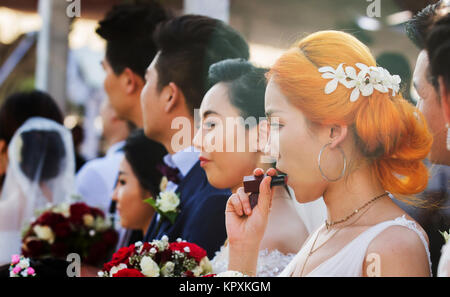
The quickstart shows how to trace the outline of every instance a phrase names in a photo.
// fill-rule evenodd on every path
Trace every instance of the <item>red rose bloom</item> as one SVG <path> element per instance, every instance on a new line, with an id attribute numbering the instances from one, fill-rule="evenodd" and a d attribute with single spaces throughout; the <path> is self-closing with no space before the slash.
<path id="1" fill-rule="evenodd" d="M 99 216 L 103 218 L 105 217 L 105 216 L 102 210 L 99 210 L 101 209 L 91 207 L 90 209 L 90 213 L 95 217 L 99 217 Z"/>
<path id="2" fill-rule="evenodd" d="M 63 221 L 58 223 L 52 228 L 56 236 L 56 237 L 63 238 L 64 238 L 70 235 L 71 231 L 71 228 L 69 222 L 66 220 Z"/>
<path id="3" fill-rule="evenodd" d="M 85 203 L 78 202 L 80 203 L 75 203 L 70 206 L 70 221 L 76 224 L 82 224 L 83 222 L 83 216 L 87 214 L 91 214 L 90 209 Z"/>
<path id="4" fill-rule="evenodd" d="M 193 258 L 197 261 L 198 264 L 207 255 L 206 251 L 197 245 L 192 243 L 186 242 L 173 242 L 175 243 L 170 243 L 169 248 L 170 250 L 184 252 L 184 247 L 189 247 L 190 253 L 189 251 L 188 255 Z"/>
<path id="5" fill-rule="evenodd" d="M 146 277 L 141 272 L 136 269 L 132 269 L 127 268 L 123 269 L 122 269 L 113 275 L 113 277 Z"/>
<path id="6" fill-rule="evenodd" d="M 192 271 L 189 270 L 185 272 L 184 275 L 186 277 L 195 277 Z"/>
<path id="7" fill-rule="evenodd" d="M 50 212 L 48 211 L 49 212 L 44 212 L 36 221 L 33 225 L 33 226 L 37 225 L 48 226 L 54 229 L 55 226 L 60 223 L 64 222 L 68 221 L 67 220 L 62 214 Z"/>
<path id="8" fill-rule="evenodd" d="M 147 242 L 144 242 L 143 245 L 142 251 L 148 251 L 146 252 L 150 251 L 151 248 L 155 248 L 158 252 L 159 251 L 157 247 Z"/>
<path id="9" fill-rule="evenodd" d="M 118 265 L 122 263 L 127 264 L 129 263 L 129 257 L 131 257 L 134 253 L 135 245 L 133 244 L 128 247 L 124 247 L 120 249 L 115 253 L 113 254 L 112 259 L 110 262 L 104 264 L 104 270 L 108 271 L 113 267 Z"/>

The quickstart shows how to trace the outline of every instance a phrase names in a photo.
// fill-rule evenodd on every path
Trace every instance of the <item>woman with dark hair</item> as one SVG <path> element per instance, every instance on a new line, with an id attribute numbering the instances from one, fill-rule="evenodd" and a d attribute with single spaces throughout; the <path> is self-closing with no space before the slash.
<path id="1" fill-rule="evenodd" d="M 74 192 L 74 164 L 72 136 L 66 128 L 55 121 L 40 117 L 32 117 L 19 127 L 9 142 L 8 151 L 8 167 L 3 189 L 0 198 L 0 265 L 10 260 L 11 255 L 20 253 L 21 243 L 21 231 L 30 221 L 37 211 L 46 208 L 47 204 L 58 205 L 62 203 L 69 203 L 71 196 Z"/>
<path id="2" fill-rule="evenodd" d="M 8 145 L 16 131 L 25 121 L 32 117 L 40 117 L 50 119 L 60 124 L 63 124 L 63 116 L 59 108 L 53 99 L 48 94 L 36 90 L 36 91 L 16 93 L 6 98 L 0 110 L 0 194 L 8 165 Z"/>
<path id="3" fill-rule="evenodd" d="M 132 133 L 127 140 L 123 150 L 125 155 L 119 167 L 119 174 L 115 189 L 112 198 L 117 204 L 117 209 L 120 215 L 120 222 L 123 227 L 130 230 L 120 241 L 118 247 L 125 246 L 143 238 L 149 226 L 155 212 L 153 208 L 142 200 L 151 197 L 156 198 L 156 195 L 160 192 L 159 188 L 163 174 L 157 169 L 157 165 L 163 162 L 163 157 L 168 153 L 161 144 L 149 139 L 144 135 L 143 130 L 137 130 Z"/>
<path id="4" fill-rule="evenodd" d="M 201 165 L 205 171 L 210 184 L 219 189 L 230 188 L 233 193 L 242 185 L 243 176 L 252 175 L 253 169 L 257 167 L 270 168 L 274 160 L 263 154 L 265 125 L 264 98 L 266 83 L 265 75 L 267 70 L 262 68 L 258 68 L 243 59 L 228 59 L 212 65 L 209 71 L 209 79 L 212 87 L 205 96 L 200 106 L 201 126 L 194 139 L 194 145 L 201 151 L 200 156 Z M 291 198 L 288 188 L 277 187 L 267 230 L 260 246 L 258 276 L 274 276 L 288 264 L 309 234 L 306 224 L 296 211 L 294 202 Z M 224 245 L 212 261 L 214 273 L 219 273 L 227 270 L 228 260 L 228 246 Z M 230 119 L 233 123 L 233 128 L 228 127 Z M 243 133 L 235 133 L 235 127 Z M 290 241 L 285 240 L 286 236 L 290 236 Z M 214 142 L 208 141 L 214 138 Z"/>

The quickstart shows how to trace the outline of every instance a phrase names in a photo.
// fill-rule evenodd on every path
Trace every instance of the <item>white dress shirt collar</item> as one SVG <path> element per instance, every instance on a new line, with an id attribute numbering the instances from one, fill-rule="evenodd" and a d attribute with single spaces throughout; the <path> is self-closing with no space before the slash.
<path id="1" fill-rule="evenodd" d="M 199 151 L 192 146 L 190 146 L 181 151 L 175 153 L 171 155 L 167 154 L 164 158 L 164 162 L 169 166 L 173 168 L 178 168 L 183 177 L 185 177 L 199 159 Z"/>
<path id="2" fill-rule="evenodd" d="M 115 153 L 120 150 L 125 146 L 125 141 L 120 141 L 110 146 L 106 153 L 106 156 L 108 156 Z"/>

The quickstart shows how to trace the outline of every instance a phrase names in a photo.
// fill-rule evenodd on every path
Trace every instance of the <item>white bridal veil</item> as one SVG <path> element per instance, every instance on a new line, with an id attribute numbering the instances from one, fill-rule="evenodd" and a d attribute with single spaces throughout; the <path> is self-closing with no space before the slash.
<path id="1" fill-rule="evenodd" d="M 0 265 L 9 263 L 12 254 L 20 253 L 21 241 L 21 231 L 34 217 L 36 211 L 44 208 L 49 204 L 58 204 L 71 201 L 69 196 L 73 193 L 75 166 L 72 137 L 70 132 L 63 126 L 51 120 L 35 117 L 26 121 L 15 133 L 8 147 L 8 154 L 9 162 L 5 180 L 0 198 Z"/>

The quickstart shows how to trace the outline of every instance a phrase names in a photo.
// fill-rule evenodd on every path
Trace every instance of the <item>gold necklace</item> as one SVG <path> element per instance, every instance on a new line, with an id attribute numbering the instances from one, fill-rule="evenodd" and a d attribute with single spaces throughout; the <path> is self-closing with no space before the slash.
<path id="1" fill-rule="evenodd" d="M 302 277 L 308 260 L 311 255 L 323 246 L 336 235 L 339 231 L 343 229 L 344 227 L 340 228 L 322 244 L 314 250 L 313 249 L 318 238 L 320 232 L 318 231 L 314 241 L 308 254 L 303 265 L 300 276 Z M 356 211 L 350 217 L 346 218 L 345 222 L 346 221 L 360 210 L 376 200 L 387 195 L 388 195 L 388 193 L 384 193 L 384 194 L 378 196 L 374 198 L 365 204 Z M 345 227 L 348 227 L 354 224 L 369 210 L 372 205 L 364 211 L 355 221 Z M 337 222 L 332 225 L 339 223 Z M 327 229 L 328 231 L 328 226 Z"/>
<path id="2" fill-rule="evenodd" d="M 380 198 L 388 195 L 388 193 L 386 192 L 376 197 L 375 197 L 369 201 L 359 208 L 354 210 L 351 214 L 346 217 L 345 218 L 338 221 L 328 223 L 327 219 L 325 222 L 325 223 L 327 230 L 332 226 L 337 224 L 342 223 L 348 220 L 359 212 L 359 211 L 375 201 Z"/>

